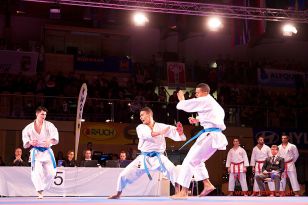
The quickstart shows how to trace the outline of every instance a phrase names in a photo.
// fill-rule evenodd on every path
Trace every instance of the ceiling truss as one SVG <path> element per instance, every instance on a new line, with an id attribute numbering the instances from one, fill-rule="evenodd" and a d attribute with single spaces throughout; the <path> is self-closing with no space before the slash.
<path id="1" fill-rule="evenodd" d="M 25 1 L 47 3 L 53 4 L 57 3 L 61 5 L 71 5 L 87 7 L 106 8 L 112 9 L 127 10 L 139 10 L 147 12 L 151 12 L 164 13 L 188 15 L 201 16 L 211 16 L 213 15 L 227 18 L 244 19 L 258 20 L 277 21 L 288 21 L 296 23 L 308 23 L 308 11 L 300 11 L 280 9 L 266 8 L 250 7 L 236 6 L 220 4 L 211 4 L 196 2 L 181 1 L 167 0 L 22 0 Z"/>

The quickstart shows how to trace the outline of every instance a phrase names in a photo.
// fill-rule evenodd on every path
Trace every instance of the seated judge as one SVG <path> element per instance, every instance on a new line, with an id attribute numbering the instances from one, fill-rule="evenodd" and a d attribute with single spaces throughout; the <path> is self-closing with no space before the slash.
<path id="1" fill-rule="evenodd" d="M 84 160 L 81 161 L 80 164 L 81 167 L 85 167 L 85 161 L 93 160 L 92 159 L 92 151 L 90 149 L 86 149 L 84 155 Z"/>
<path id="2" fill-rule="evenodd" d="M 77 164 L 74 158 L 75 156 L 74 152 L 73 150 L 69 150 L 67 153 L 67 155 L 65 159 L 62 164 L 62 166 L 67 167 L 76 167 L 77 165 Z"/>
<path id="3" fill-rule="evenodd" d="M 269 179 L 270 177 L 270 181 L 274 181 L 275 187 L 276 196 L 279 196 L 280 185 L 281 175 L 283 173 L 284 169 L 284 159 L 278 156 L 277 154 L 279 149 L 277 145 L 272 145 L 271 148 L 271 152 L 272 156 L 267 158 L 266 159 L 263 165 L 261 174 L 255 176 L 257 184 L 258 184 L 260 191 L 264 193 L 265 189 L 265 186 L 264 181 Z M 274 193 L 271 193 L 271 196 L 274 196 Z"/>
<path id="4" fill-rule="evenodd" d="M 127 156 L 125 151 L 123 150 L 122 150 L 119 155 L 119 166 L 122 168 L 126 168 L 124 167 L 128 166 L 129 163 L 130 165 L 131 160 L 127 160 Z"/>
<path id="5" fill-rule="evenodd" d="M 22 149 L 18 147 L 18 148 L 15 149 L 15 158 L 11 165 L 12 166 L 28 166 L 28 163 L 22 159 Z"/>

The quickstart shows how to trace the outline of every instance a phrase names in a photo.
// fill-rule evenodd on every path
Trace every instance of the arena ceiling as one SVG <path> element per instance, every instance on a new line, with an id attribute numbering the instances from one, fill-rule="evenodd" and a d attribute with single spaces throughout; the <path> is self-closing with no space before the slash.
<path id="1" fill-rule="evenodd" d="M 142 10 L 147 12 L 165 14 L 178 14 L 194 16 L 207 16 L 214 15 L 229 18 L 276 21 L 290 21 L 300 23 L 308 23 L 308 12 L 282 8 L 272 8 L 268 7 L 262 8 L 256 6 L 256 4 L 234 4 L 234 2 L 244 2 L 242 1 L 220 0 L 216 1 L 212 0 L 203 1 L 193 0 L 178 1 L 174 0 L 99 0 L 4 0 L 2 2 L 3 12 L 13 12 L 20 11 L 20 14 L 25 14 L 31 16 L 45 17 L 49 15 L 49 9 L 52 7 L 57 7 L 61 8 L 61 12 L 68 18 L 79 18 L 80 16 L 84 16 L 85 10 L 89 8 L 96 8 L 96 12 L 98 12 L 102 9 L 123 10 L 127 11 L 136 10 Z"/>

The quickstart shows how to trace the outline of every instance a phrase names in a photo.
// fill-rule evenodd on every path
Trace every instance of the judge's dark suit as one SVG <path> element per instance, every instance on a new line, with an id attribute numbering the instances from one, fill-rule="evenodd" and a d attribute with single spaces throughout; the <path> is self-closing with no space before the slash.
<path id="1" fill-rule="evenodd" d="M 263 165 L 262 170 L 262 174 L 258 175 L 255 176 L 257 183 L 259 187 L 260 191 L 265 191 L 264 181 L 266 178 L 270 178 L 274 181 L 275 185 L 275 190 L 277 193 L 280 189 L 280 182 L 281 174 L 284 170 L 284 158 L 282 158 L 276 155 L 274 162 L 272 157 L 270 157 L 266 158 L 265 162 Z M 265 169 L 268 173 L 269 172 L 268 174 L 263 174 L 263 173 Z"/>

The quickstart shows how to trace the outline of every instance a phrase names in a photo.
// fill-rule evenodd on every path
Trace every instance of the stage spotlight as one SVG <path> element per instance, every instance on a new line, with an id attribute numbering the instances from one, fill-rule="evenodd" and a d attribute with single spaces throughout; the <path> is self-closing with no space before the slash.
<path id="1" fill-rule="evenodd" d="M 50 16 L 49 14 L 50 19 L 60 19 L 61 17 L 61 9 L 59 5 L 54 5 L 50 8 L 49 12 Z"/>
<path id="2" fill-rule="evenodd" d="M 210 63 L 210 68 L 216 69 L 218 66 L 216 62 L 217 61 L 214 61 Z"/>
<path id="3" fill-rule="evenodd" d="M 222 20 L 221 22 L 220 18 L 216 17 L 212 17 L 208 19 L 207 24 L 208 27 L 210 31 L 217 31 L 223 27 Z"/>
<path id="4" fill-rule="evenodd" d="M 291 24 L 286 24 L 282 27 L 283 35 L 286 36 L 291 36 L 297 34 L 297 30 L 295 26 Z"/>
<path id="5" fill-rule="evenodd" d="M 136 26 L 145 26 L 149 21 L 146 15 L 143 13 L 137 12 L 139 13 L 135 13 L 133 17 L 133 21 Z"/>

